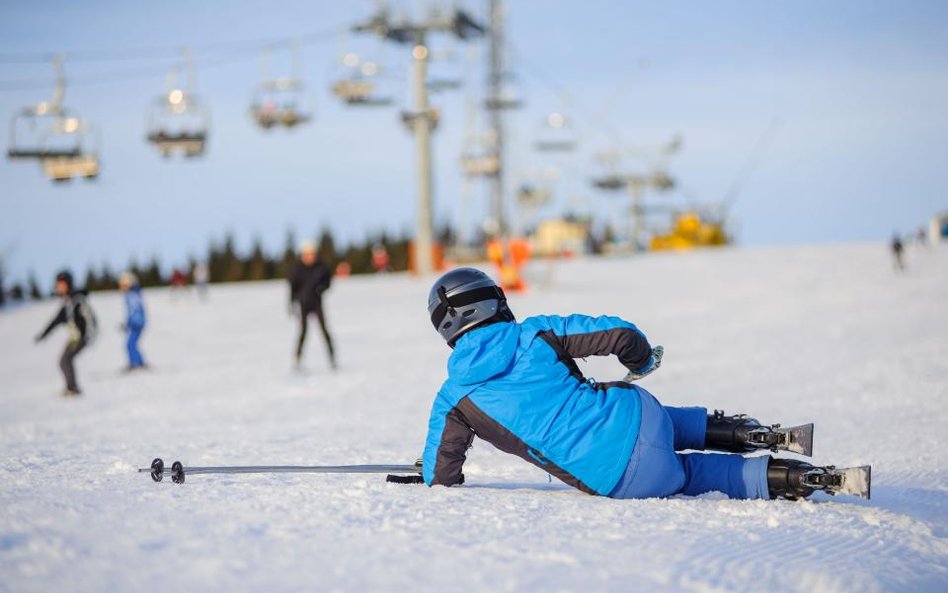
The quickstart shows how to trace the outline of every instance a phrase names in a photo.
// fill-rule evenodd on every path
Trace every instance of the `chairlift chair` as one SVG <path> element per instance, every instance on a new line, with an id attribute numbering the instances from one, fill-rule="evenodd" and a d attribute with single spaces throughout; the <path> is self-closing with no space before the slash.
<path id="1" fill-rule="evenodd" d="M 368 80 L 354 78 L 352 79 L 342 79 L 336 82 L 332 87 L 332 92 L 348 106 L 363 107 L 370 107 L 389 106 L 394 102 L 392 96 L 381 96 L 376 94 L 376 89 L 375 85 L 372 81 Z"/>
<path id="2" fill-rule="evenodd" d="M 58 55 L 52 62 L 56 75 L 55 87 L 52 99 L 42 101 L 37 104 L 26 107 L 12 117 L 10 122 L 7 155 L 8 160 L 41 159 L 49 157 L 65 157 L 78 155 L 78 149 L 73 146 L 54 148 L 49 145 L 49 140 L 56 132 L 57 127 L 62 127 L 63 120 L 70 117 L 70 121 L 77 121 L 62 105 L 66 85 L 62 57 Z"/>
<path id="3" fill-rule="evenodd" d="M 196 157 L 204 153 L 208 136 L 209 114 L 197 96 L 176 88 L 156 99 L 149 114 L 147 141 L 156 146 L 163 156 L 169 157 L 178 150 L 186 157 Z"/>
<path id="4" fill-rule="evenodd" d="M 625 188 L 627 184 L 627 180 L 623 177 L 616 174 L 608 174 L 594 178 L 591 181 L 594 186 L 599 189 L 609 191 L 616 191 Z"/>
<path id="5" fill-rule="evenodd" d="M 470 177 L 489 177 L 496 176 L 500 169 L 500 161 L 497 155 L 490 152 L 466 151 L 461 158 L 461 168 L 463 173 Z"/>
<path id="6" fill-rule="evenodd" d="M 438 92 L 454 90 L 460 89 L 463 85 L 463 81 L 459 79 L 445 78 L 435 78 L 433 79 L 429 79 L 426 83 L 426 88 L 431 92 L 437 93 Z"/>
<path id="7" fill-rule="evenodd" d="M 47 140 L 62 119 L 71 117 L 62 108 L 52 112 L 45 108 L 45 102 L 34 108 L 26 108 L 12 118 L 10 125 L 10 142 L 6 157 L 11 160 L 40 159 L 52 157 L 78 156 L 78 149 L 74 147 L 49 147 Z"/>
<path id="8" fill-rule="evenodd" d="M 44 147 L 40 160 L 44 174 L 54 182 L 66 182 L 75 177 L 82 177 L 88 180 L 95 180 L 99 175 L 98 138 L 87 123 L 74 116 L 60 117 L 43 140 Z"/>
<path id="9" fill-rule="evenodd" d="M 250 110 L 252 118 L 262 128 L 268 130 L 276 126 L 282 126 L 289 129 L 309 122 L 312 118 L 312 111 L 304 106 L 308 103 L 301 83 L 292 79 L 278 79 L 261 83 L 255 93 Z"/>
<path id="10" fill-rule="evenodd" d="M 489 98 L 484 101 L 484 107 L 488 110 L 494 111 L 503 110 L 512 110 L 521 108 L 523 106 L 523 102 L 519 97 L 512 95 L 501 95 Z"/>
<path id="11" fill-rule="evenodd" d="M 528 183 L 524 183 L 519 188 L 517 192 L 518 201 L 522 207 L 537 208 L 548 203 L 552 196 L 552 191 L 546 187 L 542 187 Z"/>
<path id="12" fill-rule="evenodd" d="M 389 94 L 379 91 L 377 82 L 380 71 L 380 67 L 375 62 L 364 60 L 356 53 L 346 53 L 342 59 L 343 73 L 331 88 L 334 95 L 344 102 L 347 106 L 360 107 L 378 107 L 392 105 L 393 97 Z"/>
<path id="13" fill-rule="evenodd" d="M 578 143 L 576 135 L 568 119 L 560 113 L 555 112 L 548 115 L 541 126 L 534 144 L 534 149 L 540 152 L 551 153 L 562 153 L 575 151 Z"/>
<path id="14" fill-rule="evenodd" d="M 406 129 L 410 132 L 414 132 L 416 122 L 423 118 L 427 118 L 429 123 L 429 131 L 434 132 L 438 128 L 441 114 L 439 108 L 434 107 L 429 109 L 426 113 L 419 113 L 405 110 L 401 112 L 401 119 Z"/>
<path id="15" fill-rule="evenodd" d="M 488 111 L 496 111 L 513 110 L 521 108 L 524 104 L 521 94 L 517 87 L 520 85 L 512 83 L 513 77 L 508 73 L 503 75 L 506 81 L 502 82 L 496 94 L 492 94 L 485 99 L 484 106 Z"/>
<path id="16" fill-rule="evenodd" d="M 289 129 L 307 123 L 313 119 L 313 111 L 310 100 L 305 91 L 304 86 L 299 80 L 302 70 L 302 61 L 298 42 L 292 42 L 289 47 L 292 54 L 292 67 L 291 76 L 286 77 L 272 78 L 269 73 L 270 47 L 264 50 L 261 64 L 262 80 L 255 91 L 250 110 L 251 116 L 260 127 L 266 130 L 279 126 Z"/>
<path id="17" fill-rule="evenodd" d="M 561 173 L 557 167 L 545 167 L 543 168 L 532 168 L 523 172 L 524 179 L 520 182 L 517 194 L 518 203 L 524 210 L 537 209 L 549 203 L 553 196 L 555 187 L 560 177 Z"/>

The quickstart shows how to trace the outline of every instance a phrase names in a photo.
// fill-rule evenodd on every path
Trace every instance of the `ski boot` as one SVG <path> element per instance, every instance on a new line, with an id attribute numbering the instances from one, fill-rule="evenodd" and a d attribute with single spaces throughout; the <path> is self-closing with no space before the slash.
<path id="1" fill-rule="evenodd" d="M 768 487 L 771 499 L 782 498 L 793 500 L 810 496 L 816 490 L 821 490 L 831 495 L 848 494 L 868 499 L 870 498 L 871 475 L 871 466 L 864 466 L 838 469 L 834 466 L 815 466 L 798 460 L 771 458 L 768 465 L 767 475 Z"/>
<path id="2" fill-rule="evenodd" d="M 781 450 L 797 453 L 806 456 L 812 456 L 813 424 L 782 428 L 777 424 L 766 426 L 761 425 L 759 421 L 744 414 L 726 416 L 722 410 L 715 410 L 713 414 L 708 416 L 706 429 L 705 448 L 741 453 L 762 449 L 769 449 L 774 452 Z"/>

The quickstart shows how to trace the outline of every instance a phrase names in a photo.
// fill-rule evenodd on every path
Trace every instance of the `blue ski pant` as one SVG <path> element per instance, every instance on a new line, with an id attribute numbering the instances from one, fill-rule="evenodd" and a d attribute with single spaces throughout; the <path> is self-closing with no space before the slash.
<path id="1" fill-rule="evenodd" d="M 138 344 L 143 328 L 129 328 L 126 344 L 130 367 L 140 367 L 144 365 L 143 358 L 138 348 Z"/>
<path id="2" fill-rule="evenodd" d="M 707 409 L 702 407 L 664 407 L 644 389 L 638 388 L 638 392 L 642 402 L 642 416 L 639 434 L 630 460 L 624 474 L 609 496 L 615 498 L 639 498 L 664 497 L 680 494 L 692 496 L 712 491 L 719 491 L 737 499 L 770 498 L 767 483 L 767 468 L 769 456 L 747 457 L 734 453 L 679 453 L 687 449 L 703 450 L 707 423 Z"/>

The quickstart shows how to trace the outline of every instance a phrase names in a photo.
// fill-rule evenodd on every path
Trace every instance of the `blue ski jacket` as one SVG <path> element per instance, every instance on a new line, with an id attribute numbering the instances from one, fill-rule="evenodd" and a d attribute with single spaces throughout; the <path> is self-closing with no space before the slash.
<path id="1" fill-rule="evenodd" d="M 146 319 L 142 295 L 139 286 L 134 286 L 127 291 L 124 296 L 127 315 L 125 325 L 128 330 L 140 330 L 144 328 Z"/>
<path id="2" fill-rule="evenodd" d="M 609 495 L 627 468 L 638 434 L 642 409 L 637 387 L 621 382 L 595 384 L 586 380 L 573 359 L 594 355 L 615 355 L 629 370 L 641 370 L 650 363 L 651 348 L 645 336 L 634 325 L 616 317 L 562 316 L 535 316 L 520 322 L 501 322 L 474 329 L 459 339 L 448 361 L 448 376 L 433 402 L 423 460 L 423 478 L 428 485 L 453 485 L 462 481 L 462 467 L 475 434 L 504 451 L 520 457 L 570 485 L 590 494 Z"/>

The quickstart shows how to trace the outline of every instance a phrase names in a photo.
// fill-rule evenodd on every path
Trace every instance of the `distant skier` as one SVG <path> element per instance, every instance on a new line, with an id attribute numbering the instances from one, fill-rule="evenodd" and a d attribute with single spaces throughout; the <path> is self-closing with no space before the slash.
<path id="1" fill-rule="evenodd" d="M 386 248 L 383 244 L 375 244 L 372 248 L 371 254 L 373 270 L 377 273 L 385 273 L 391 271 L 390 264 L 390 257 Z"/>
<path id="2" fill-rule="evenodd" d="M 127 334 L 126 346 L 128 357 L 128 365 L 127 370 L 132 371 L 144 369 L 146 365 L 138 348 L 138 342 L 146 324 L 146 317 L 140 284 L 137 277 L 132 272 L 125 272 L 120 275 L 119 282 L 119 288 L 124 294 L 126 313 L 126 319 L 122 326 L 123 331 Z"/>
<path id="3" fill-rule="evenodd" d="M 195 263 L 192 269 L 192 279 L 197 289 L 199 297 L 203 300 L 206 299 L 209 281 L 209 271 L 207 266 L 203 263 Z"/>
<path id="4" fill-rule="evenodd" d="M 62 299 L 62 307 L 43 332 L 34 338 L 37 343 L 43 340 L 60 324 L 66 324 L 71 334 L 60 360 L 60 367 L 66 383 L 64 396 L 79 396 L 81 392 L 76 380 L 73 359 L 94 339 L 96 331 L 96 321 L 95 316 L 87 300 L 87 292 L 75 288 L 72 274 L 68 271 L 62 271 L 56 277 L 55 291 Z"/>
<path id="5" fill-rule="evenodd" d="M 307 332 L 308 317 L 312 314 L 317 318 L 326 344 L 330 365 L 334 370 L 336 366 L 333 342 L 327 328 L 322 303 L 322 295 L 330 287 L 332 274 L 329 268 L 319 260 L 316 245 L 311 241 L 304 241 L 300 247 L 300 257 L 293 265 L 288 276 L 290 287 L 290 307 L 297 315 L 300 323 L 300 327 L 295 359 L 297 368 L 301 365 L 302 354 Z"/>
<path id="6" fill-rule="evenodd" d="M 787 431 L 765 426 L 743 415 L 708 414 L 705 407 L 664 407 L 647 390 L 626 381 L 638 380 L 660 367 L 663 349 L 651 347 L 643 333 L 630 323 L 616 317 L 536 316 L 517 323 L 502 290 L 482 271 L 461 267 L 440 277 L 429 292 L 428 311 L 434 327 L 453 350 L 448 363 L 448 376 L 433 402 L 422 466 L 426 484 L 452 486 L 463 482 L 462 467 L 475 434 L 507 453 L 514 454 L 583 492 L 617 498 L 642 498 L 721 491 L 734 498 L 805 498 L 816 489 L 837 490 L 831 481 L 837 479 L 851 487 L 847 492 L 868 496 L 868 467 L 839 470 L 771 456 L 745 457 L 739 454 L 682 453 L 678 451 L 713 449 L 742 452 L 774 447 L 811 455 L 812 424 Z M 629 371 L 625 381 L 601 383 L 585 378 L 573 359 L 589 356 L 615 355 Z"/>
<path id="7" fill-rule="evenodd" d="M 893 262 L 894 266 L 897 271 L 903 271 L 905 268 L 903 257 L 904 246 L 898 234 L 896 232 L 891 241 L 890 246 L 893 256 Z"/>

